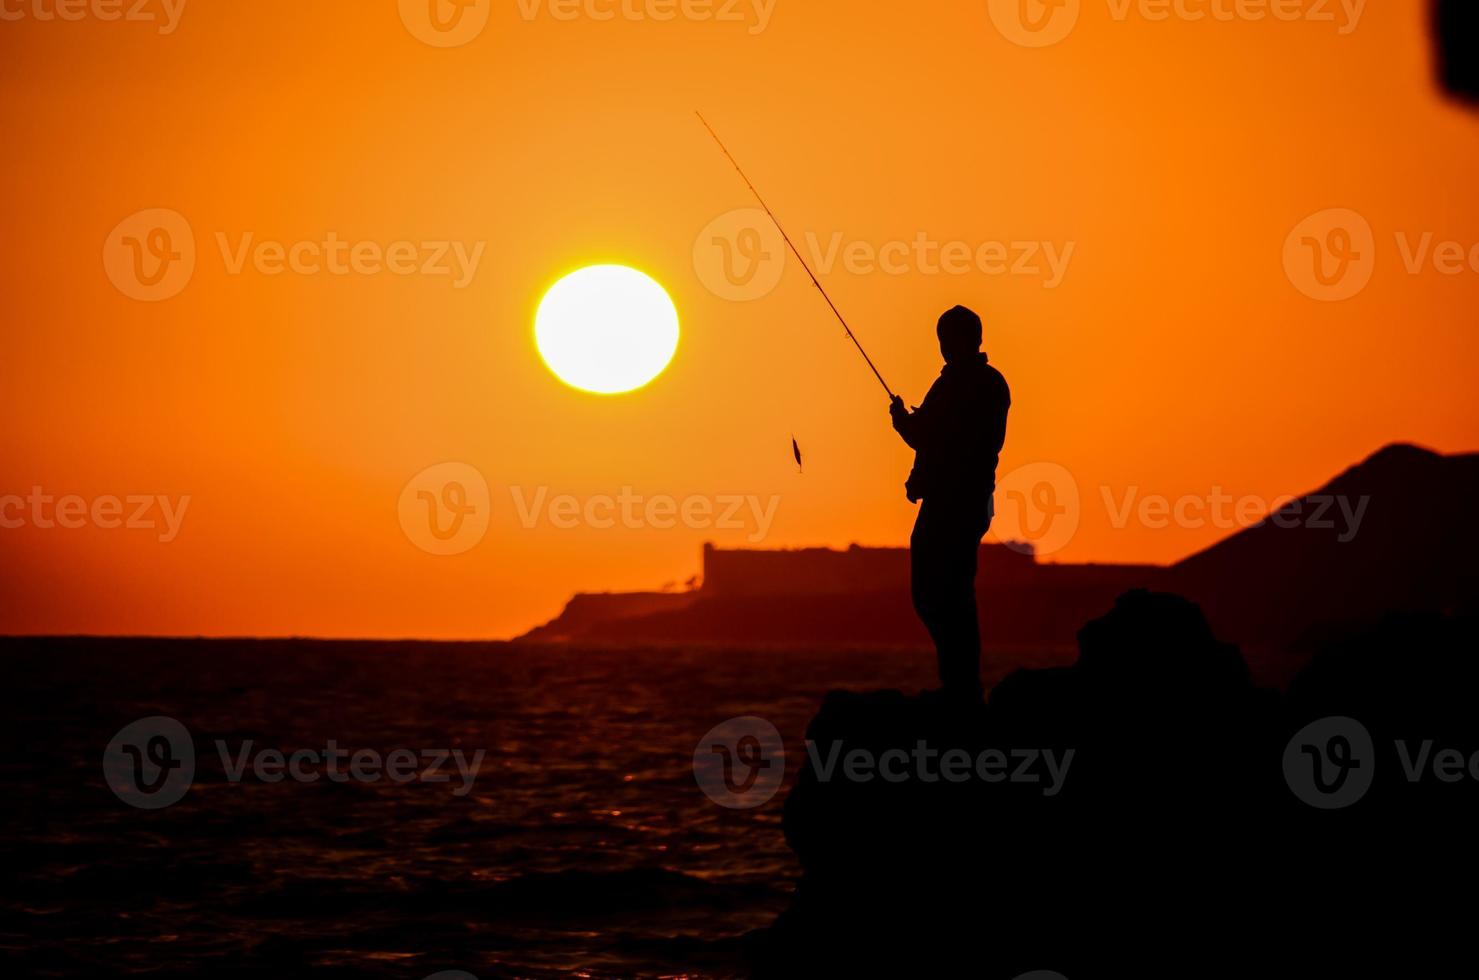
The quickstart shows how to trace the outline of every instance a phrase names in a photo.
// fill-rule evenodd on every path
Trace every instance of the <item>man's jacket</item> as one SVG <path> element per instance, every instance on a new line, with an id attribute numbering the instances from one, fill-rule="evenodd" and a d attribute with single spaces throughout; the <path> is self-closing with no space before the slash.
<path id="1" fill-rule="evenodd" d="M 985 506 L 995 489 L 995 473 L 1005 435 L 1011 393 L 1002 374 L 989 364 L 983 352 L 974 358 L 946 364 L 920 406 L 912 413 L 895 420 L 894 425 L 909 446 L 916 451 L 915 464 L 905 487 L 910 502 L 926 499 L 939 503 Z"/>

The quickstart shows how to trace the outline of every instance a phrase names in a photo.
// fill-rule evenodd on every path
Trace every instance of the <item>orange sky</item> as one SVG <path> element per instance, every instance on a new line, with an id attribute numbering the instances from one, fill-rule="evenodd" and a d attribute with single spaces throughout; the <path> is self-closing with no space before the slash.
<path id="1" fill-rule="evenodd" d="M 734 3 L 739 20 L 646 17 L 662 0 L 589 0 L 567 18 L 557 0 L 496 2 L 482 31 L 457 48 L 422 43 L 391 0 L 189 0 L 169 34 L 156 23 L 50 19 L 56 0 L 2 0 L 0 120 L 7 138 L 0 272 L 9 317 L 0 375 L 0 495 L 165 496 L 181 514 L 177 530 L 105 527 L 91 512 L 79 528 L 43 527 L 16 507 L 0 532 L 0 632 L 506 637 L 555 614 L 572 591 L 657 587 L 697 572 L 700 546 L 903 544 L 913 515 L 900 490 L 910 455 L 890 430 L 882 393 L 794 262 L 767 296 L 736 303 L 707 289 L 694 244 L 710 221 L 752 201 L 691 113 L 701 106 L 800 242 L 965 244 L 1046 242 L 1070 257 L 1050 289 L 1045 274 L 944 273 L 895 247 L 896 275 L 837 264 L 822 279 L 893 386 L 916 403 L 938 369 L 932 322 L 957 301 L 986 316 L 988 349 L 1015 392 L 1003 472 L 1038 462 L 1063 466 L 1082 494 L 1077 529 L 1053 560 L 1172 561 L 1228 533 L 1206 522 L 1115 521 L 1104 497 L 1273 497 L 1311 488 L 1390 440 L 1461 452 L 1478 446 L 1479 269 L 1408 271 L 1403 244 L 1479 243 L 1479 121 L 1435 95 L 1420 4 L 1369 2 L 1352 30 L 1340 3 L 1321 4 L 1338 22 L 1154 19 L 1121 0 L 1083 0 L 1075 29 L 1051 47 L 1019 47 L 995 27 L 984 0 L 912 4 L 827 0 Z M 543 291 L 561 274 L 595 261 L 633 264 L 665 284 L 682 318 L 682 342 L 669 371 L 644 390 L 620 398 L 582 395 L 554 379 L 533 349 L 532 318 Z M 461 289 L 451 276 L 231 270 L 245 234 L 254 242 L 461 243 L 481 260 Z M 519 504 L 569 494 L 582 504 L 627 488 L 647 498 L 776 501 L 762 540 L 756 526 L 553 526 L 544 511 L 526 528 Z M 1342 303 L 1312 300 L 1285 275 L 1284 242 L 1304 217 L 1331 207 L 1356 210 L 1373 229 L 1371 283 Z M 467 463 L 487 479 L 491 509 L 485 537 L 458 556 L 428 554 L 403 529 L 397 502 L 416 473 L 445 462 Z M 197 251 L 194 273 L 178 296 L 144 303 L 114 288 L 103 258 L 116 225 L 152 207 L 185 217 Z M 1233 0 L 1188 0 L 1187 11 L 1234 9 Z M 807 453 L 804 477 L 789 459 L 792 432 Z"/>

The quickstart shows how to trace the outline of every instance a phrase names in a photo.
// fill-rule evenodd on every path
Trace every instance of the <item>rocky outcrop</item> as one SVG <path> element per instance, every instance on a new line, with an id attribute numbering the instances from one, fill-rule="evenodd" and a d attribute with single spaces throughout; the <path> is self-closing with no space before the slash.
<path id="1" fill-rule="evenodd" d="M 1468 901 L 1448 892 L 1475 869 L 1463 824 L 1478 812 L 1473 785 L 1407 779 L 1396 744 L 1402 738 L 1479 751 L 1479 690 L 1471 622 L 1432 618 L 1394 620 L 1315 661 L 1287 696 L 1255 687 L 1237 650 L 1217 641 L 1197 606 L 1171 595 L 1134 591 L 1080 631 L 1080 657 L 1071 667 L 1015 673 L 996 688 L 985 706 L 965 708 L 892 691 L 830 695 L 808 729 L 808 760 L 785 805 L 785 832 L 805 871 L 792 906 L 769 931 L 752 939 L 759 976 L 881 975 L 1011 977 L 1037 969 L 1068 976 L 1359 975 L 1391 955 L 1406 976 L 1442 951 L 1460 947 Z M 1296 748 L 1311 721 L 1350 714 L 1370 735 L 1371 790 L 1346 808 L 1320 809 L 1301 797 L 1313 762 Z M 1455 835 L 1445 842 L 1432 837 L 1434 827 Z"/>

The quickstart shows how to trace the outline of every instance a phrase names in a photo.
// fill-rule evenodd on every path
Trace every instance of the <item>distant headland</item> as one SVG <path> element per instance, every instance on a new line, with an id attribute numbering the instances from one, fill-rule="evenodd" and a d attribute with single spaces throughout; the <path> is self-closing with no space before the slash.
<path id="1" fill-rule="evenodd" d="M 1177 593 L 1202 605 L 1219 635 L 1242 646 L 1257 671 L 1262 655 L 1281 662 L 1334 631 L 1371 622 L 1385 612 L 1465 612 L 1479 604 L 1479 541 L 1469 513 L 1479 494 L 1479 454 L 1445 455 L 1411 445 L 1395 443 L 1282 508 L 1278 515 L 1312 514 L 1322 499 L 1365 500 L 1360 532 L 1352 535 L 1313 520 L 1266 520 L 1170 566 L 1041 563 L 1028 545 L 983 544 L 978 581 L 986 646 L 1071 650 L 1079 625 L 1108 609 L 1126 590 L 1145 588 Z M 604 645 L 744 645 L 929 648 L 929 642 L 909 603 L 907 548 L 727 550 L 707 544 L 702 553 L 701 585 L 682 592 L 590 593 L 576 595 L 557 618 L 518 638 L 520 642 Z"/>

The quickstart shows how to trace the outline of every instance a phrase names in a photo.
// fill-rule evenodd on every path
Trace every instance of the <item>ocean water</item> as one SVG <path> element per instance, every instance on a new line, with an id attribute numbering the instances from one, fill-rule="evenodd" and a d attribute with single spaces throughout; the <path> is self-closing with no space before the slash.
<path id="1" fill-rule="evenodd" d="M 802 757 L 803 730 L 829 688 L 919 688 L 933 683 L 931 659 L 920 653 L 754 650 L 561 650 L 490 644 L 9 640 L 0 645 L 5 657 L 3 858 L 12 878 L 0 903 L 0 954 L 16 976 L 298 976 L 419 977 L 454 968 L 484 977 L 742 976 L 741 936 L 772 921 L 786 904 L 800 869 L 782 837 L 781 806 Z M 263 749 L 325 751 L 332 741 L 340 750 L 415 751 L 418 773 L 436 751 L 487 752 L 469 791 L 450 762 L 448 782 L 330 781 L 318 766 L 318 781 L 228 779 L 217 742 L 232 761 Z M 713 803 L 694 780 L 694 747 L 714 725 L 743 714 L 772 720 L 787 741 L 787 780 L 773 800 L 754 810 L 730 810 Z M 178 803 L 142 810 L 119 798 L 104 777 L 104 751 L 123 726 L 152 715 L 174 718 L 189 731 L 197 769 Z"/>

